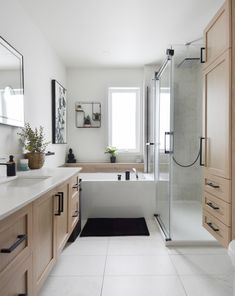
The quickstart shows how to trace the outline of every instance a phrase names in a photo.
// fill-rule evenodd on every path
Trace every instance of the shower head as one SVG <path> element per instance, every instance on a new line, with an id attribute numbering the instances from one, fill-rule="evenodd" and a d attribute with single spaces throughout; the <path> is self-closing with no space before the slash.
<path id="1" fill-rule="evenodd" d="M 177 65 L 178 68 L 183 65 L 183 64 L 187 62 L 188 64 L 188 62 L 192 63 L 198 61 L 200 61 L 200 58 L 192 57 L 193 58 L 188 57 L 184 59 Z"/>

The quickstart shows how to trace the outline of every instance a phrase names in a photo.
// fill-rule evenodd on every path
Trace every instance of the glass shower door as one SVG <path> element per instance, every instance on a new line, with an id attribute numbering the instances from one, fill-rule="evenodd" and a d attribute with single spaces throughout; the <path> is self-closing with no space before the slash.
<path id="1" fill-rule="evenodd" d="M 160 73 L 157 75 L 156 86 L 156 151 L 157 156 L 156 159 L 156 168 L 155 175 L 158 182 L 157 188 L 157 218 L 165 235 L 166 239 L 170 239 L 171 235 L 170 219 L 171 203 L 171 177 L 172 161 L 173 137 L 173 110 L 174 108 L 171 83 L 172 83 L 172 62 L 171 57 L 168 56 L 167 60 L 161 69 Z"/>

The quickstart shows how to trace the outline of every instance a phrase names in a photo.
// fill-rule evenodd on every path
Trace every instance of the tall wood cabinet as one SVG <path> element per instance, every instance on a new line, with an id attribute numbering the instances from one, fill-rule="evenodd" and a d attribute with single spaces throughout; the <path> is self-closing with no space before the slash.
<path id="1" fill-rule="evenodd" d="M 235 27 L 232 21 L 232 17 L 234 6 L 231 0 L 226 0 L 224 4 L 208 25 L 204 31 L 206 58 L 203 70 L 204 92 L 204 99 L 203 103 L 204 109 L 204 127 L 205 149 L 203 205 L 203 225 L 220 243 L 226 247 L 233 237 L 232 232 L 233 228 L 232 217 L 233 196 L 232 191 L 233 177 L 233 166 L 232 141 L 234 141 L 232 134 L 235 127 L 233 123 L 234 117 L 232 113 L 235 97 L 232 91 L 232 78 L 234 74 L 232 62 L 234 53 L 232 33 Z"/>

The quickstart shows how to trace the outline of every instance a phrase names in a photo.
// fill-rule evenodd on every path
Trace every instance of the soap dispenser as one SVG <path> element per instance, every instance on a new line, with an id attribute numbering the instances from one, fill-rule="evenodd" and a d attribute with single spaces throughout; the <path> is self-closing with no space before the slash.
<path id="1" fill-rule="evenodd" d="M 9 161 L 7 163 L 7 174 L 8 178 L 10 176 L 15 176 L 16 174 L 16 165 L 14 160 L 14 156 L 12 155 L 9 156 Z"/>

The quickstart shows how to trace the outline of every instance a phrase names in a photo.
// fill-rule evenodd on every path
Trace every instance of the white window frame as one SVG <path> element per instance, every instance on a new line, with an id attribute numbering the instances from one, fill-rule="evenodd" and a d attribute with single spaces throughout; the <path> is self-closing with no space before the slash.
<path id="1" fill-rule="evenodd" d="M 126 93 L 128 92 L 132 93 L 135 92 L 136 94 L 136 149 L 118 149 L 119 154 L 120 153 L 141 153 L 140 136 L 141 138 L 141 116 L 140 111 L 141 107 L 140 92 L 141 91 L 140 87 L 109 87 L 108 90 L 108 146 L 112 146 L 111 140 L 112 138 L 112 134 L 111 136 L 112 130 L 112 105 L 111 103 L 112 93 L 118 92 L 118 93 L 122 92 Z"/>

